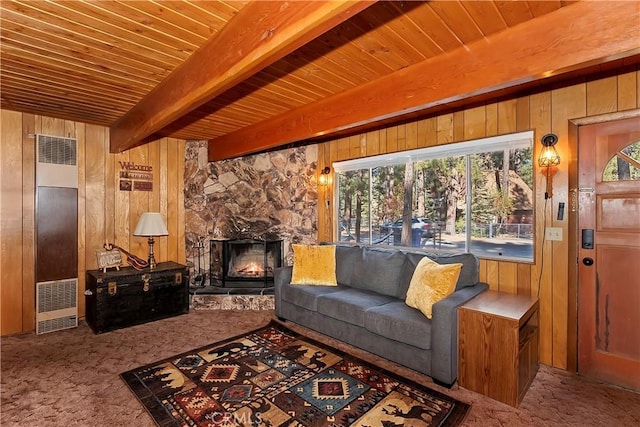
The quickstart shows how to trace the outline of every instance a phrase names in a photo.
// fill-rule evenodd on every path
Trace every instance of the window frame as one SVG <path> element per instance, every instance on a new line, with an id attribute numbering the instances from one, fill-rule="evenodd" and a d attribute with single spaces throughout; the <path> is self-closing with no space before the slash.
<path id="1" fill-rule="evenodd" d="M 331 165 L 336 176 L 333 183 L 333 204 L 334 208 L 333 235 L 333 241 L 336 242 L 339 237 L 340 200 L 339 199 L 340 193 L 338 173 L 368 169 L 369 179 L 369 200 L 373 200 L 372 179 L 372 169 L 379 167 L 400 165 L 412 162 L 464 156 L 466 168 L 465 174 L 467 182 L 472 182 L 471 177 L 472 173 L 471 160 L 472 155 L 490 152 L 526 148 L 531 148 L 533 168 L 535 172 L 534 145 L 534 130 L 520 132 L 472 140 L 444 144 L 417 149 L 403 151 L 336 162 Z M 532 207 L 532 253 L 530 257 L 495 256 L 475 253 L 481 258 L 533 264 L 535 262 L 536 244 L 535 234 L 536 214 L 535 178 L 532 183 L 533 196 L 531 201 Z M 472 201 L 473 193 L 470 187 L 465 196 L 465 205 L 467 214 L 465 216 L 466 230 L 471 230 L 472 215 L 468 214 L 472 211 Z M 464 251 L 471 254 L 472 234 L 467 231 L 465 239 Z M 371 204 L 369 203 L 369 218 L 371 218 Z M 372 229 L 370 225 L 369 232 L 371 237 Z"/>

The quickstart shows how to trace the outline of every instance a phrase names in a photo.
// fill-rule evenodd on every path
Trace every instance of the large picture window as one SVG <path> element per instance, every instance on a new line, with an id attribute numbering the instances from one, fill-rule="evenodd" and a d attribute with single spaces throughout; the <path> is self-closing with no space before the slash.
<path id="1" fill-rule="evenodd" d="M 533 131 L 514 134 L 334 163 L 336 190 L 336 217 L 339 241 L 385 245 L 420 247 L 437 251 L 467 251 L 484 258 L 509 259 L 532 262 L 534 253 L 533 158 Z"/>

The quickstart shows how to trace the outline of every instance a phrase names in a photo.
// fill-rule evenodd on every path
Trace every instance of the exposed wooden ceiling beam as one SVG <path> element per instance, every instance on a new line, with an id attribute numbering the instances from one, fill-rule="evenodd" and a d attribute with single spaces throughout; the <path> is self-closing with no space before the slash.
<path id="1" fill-rule="evenodd" d="M 569 72 L 582 67 L 606 62 L 640 53 L 640 11 L 636 2 L 578 2 L 537 19 L 532 20 L 444 55 L 440 55 L 353 89 L 295 109 L 276 117 L 209 141 L 208 145 L 209 161 L 216 161 L 257 152 L 291 143 L 334 133 L 401 116 L 494 91 L 516 86 L 531 81 Z"/>
<path id="2" fill-rule="evenodd" d="M 376 1 L 310 1 L 272 2 L 256 1 L 246 5 L 221 31 L 210 39 L 127 113 L 110 127 L 110 152 L 115 153 L 143 144 L 146 138 L 240 82 L 368 7 Z"/>

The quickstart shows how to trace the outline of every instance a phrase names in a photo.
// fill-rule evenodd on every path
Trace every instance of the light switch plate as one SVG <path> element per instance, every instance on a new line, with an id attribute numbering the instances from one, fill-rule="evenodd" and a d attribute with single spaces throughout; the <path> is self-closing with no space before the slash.
<path id="1" fill-rule="evenodd" d="M 549 241 L 562 241 L 563 237 L 562 228 L 558 227 L 546 227 L 545 230 L 545 239 Z"/>

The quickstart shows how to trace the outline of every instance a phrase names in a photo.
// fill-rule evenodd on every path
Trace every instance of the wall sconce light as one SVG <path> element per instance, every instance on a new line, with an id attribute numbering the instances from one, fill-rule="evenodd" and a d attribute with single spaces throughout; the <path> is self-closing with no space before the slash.
<path id="1" fill-rule="evenodd" d="M 153 247 L 154 245 L 154 236 L 165 236 L 169 234 L 165 224 L 161 215 L 159 212 L 146 212 L 141 215 L 133 234 L 136 236 L 148 236 L 149 254 L 148 258 L 149 268 L 153 270 L 157 265 L 155 260 Z"/>
<path id="2" fill-rule="evenodd" d="M 321 173 L 319 179 L 319 184 L 325 186 L 329 184 L 330 178 L 330 173 L 331 171 L 329 166 L 325 166 L 321 171 Z"/>
<path id="3" fill-rule="evenodd" d="M 546 188 L 545 199 L 548 199 L 552 197 L 552 182 L 553 176 L 558 170 L 557 166 L 560 164 L 560 157 L 555 147 L 558 141 L 557 135 L 550 133 L 543 136 L 541 140 L 542 147 L 538 161 L 538 165 L 542 168 L 546 168 L 541 171 L 546 177 L 547 184 Z"/>

